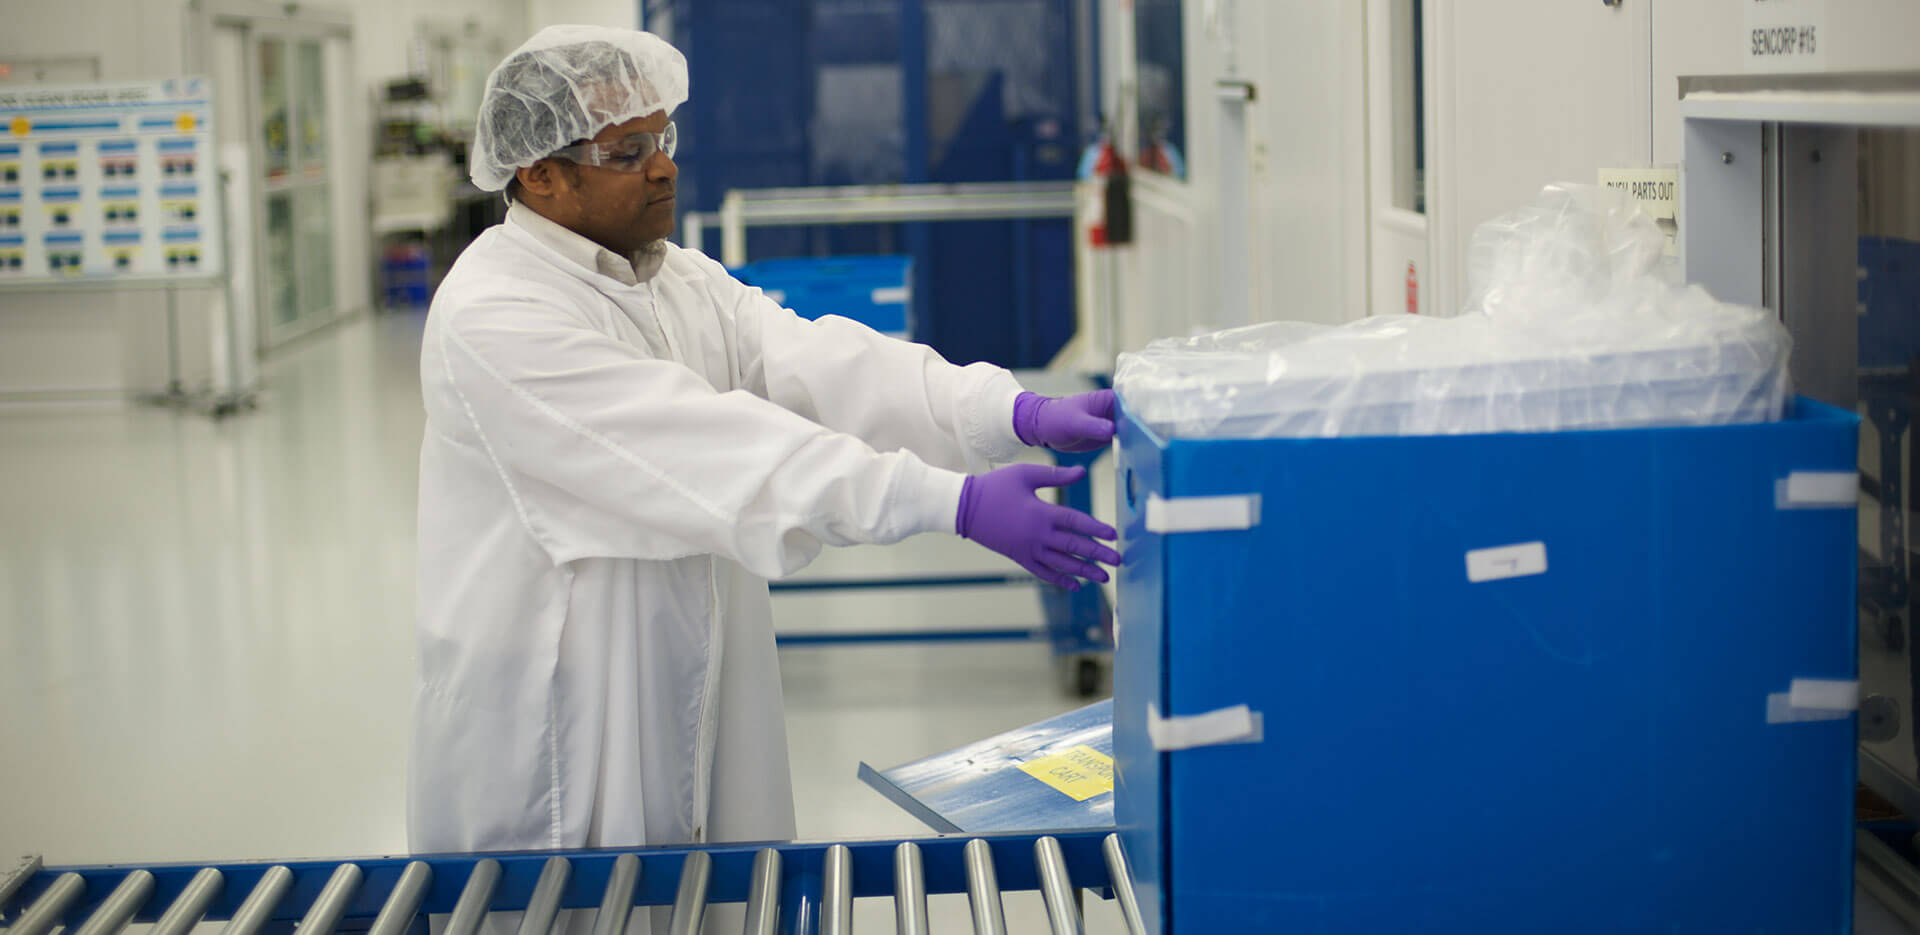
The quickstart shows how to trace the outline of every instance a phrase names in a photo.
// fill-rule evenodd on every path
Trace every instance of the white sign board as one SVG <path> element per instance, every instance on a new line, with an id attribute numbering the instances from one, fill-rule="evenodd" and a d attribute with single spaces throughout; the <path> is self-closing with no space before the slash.
<path id="1" fill-rule="evenodd" d="M 17 283 L 58 284 L 75 282 L 208 280 L 220 274 L 222 228 L 209 82 L 203 78 L 61 87 L 0 87 L 0 285 Z"/>
<path id="2" fill-rule="evenodd" d="M 1666 236 L 1665 256 L 1678 257 L 1677 238 L 1679 170 L 1675 168 L 1626 168 L 1622 169 L 1600 169 L 1598 181 L 1602 186 L 1625 191 L 1638 202 L 1642 210 L 1652 218 Z"/>
<path id="3" fill-rule="evenodd" d="M 1745 7 L 1744 28 L 1739 38 L 1742 59 L 1748 72 L 1799 72 L 1824 70 L 1827 59 L 1827 0 L 1742 0 Z"/>

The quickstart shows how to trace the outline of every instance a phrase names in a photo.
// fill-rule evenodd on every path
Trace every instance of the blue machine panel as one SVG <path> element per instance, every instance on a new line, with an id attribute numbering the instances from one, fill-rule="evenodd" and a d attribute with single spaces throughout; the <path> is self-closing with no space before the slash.
<path id="1" fill-rule="evenodd" d="M 822 185 L 1067 180 L 1094 127 L 1081 126 L 1072 39 L 1080 25 L 1075 0 L 646 0 L 647 24 L 673 42 L 688 58 L 693 99 L 675 115 L 681 135 L 678 188 L 680 209 L 714 212 L 729 189 Z M 1013 368 L 1045 366 L 1073 334 L 1072 233 L 1066 219 L 802 227 L 758 227 L 746 232 L 749 257 L 910 253 L 917 315 L 914 337 L 959 364 L 982 360 Z"/>
<path id="2" fill-rule="evenodd" d="M 1852 718 L 1769 725 L 1767 698 L 1798 678 L 1855 679 L 1854 509 L 1779 509 L 1775 485 L 1794 471 L 1854 471 L 1857 419 L 1803 399 L 1787 422 L 1723 427 L 1446 437 L 1166 441 L 1126 418 L 1120 430 L 1124 562 L 1114 710 L 1117 812 L 1147 916 L 1157 931 L 1422 932 L 1644 932 L 1841 933 L 1850 930 L 1855 731 Z M 1261 741 L 1157 753 L 1146 735 L 1146 704 L 1185 717 L 1245 703 L 1264 717 Z M 1258 494 L 1260 522 L 1250 530 L 1160 534 L 1145 531 L 1145 503 L 1160 498 Z M 1470 582 L 1467 552 L 1541 542 L 1543 572 Z"/>

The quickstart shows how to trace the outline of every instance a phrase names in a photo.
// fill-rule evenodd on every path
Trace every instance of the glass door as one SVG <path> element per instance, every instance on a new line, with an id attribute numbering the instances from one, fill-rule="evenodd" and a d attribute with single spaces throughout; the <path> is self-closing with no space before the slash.
<path id="1" fill-rule="evenodd" d="M 260 200 L 259 301 L 263 349 L 272 347 L 333 321 L 341 314 L 335 290 L 333 173 L 327 93 L 331 77 L 323 38 L 264 27 L 254 32 L 252 74 Z"/>

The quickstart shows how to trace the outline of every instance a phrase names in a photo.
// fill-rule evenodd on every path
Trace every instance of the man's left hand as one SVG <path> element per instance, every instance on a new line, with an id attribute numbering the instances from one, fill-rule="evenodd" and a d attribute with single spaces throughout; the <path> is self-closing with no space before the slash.
<path id="1" fill-rule="evenodd" d="M 1115 431 L 1113 417 L 1116 396 L 1111 388 L 1058 399 L 1025 392 L 1015 401 L 1014 420 L 1016 432 L 1024 443 L 1064 452 L 1088 452 L 1104 447 L 1110 443 Z"/>

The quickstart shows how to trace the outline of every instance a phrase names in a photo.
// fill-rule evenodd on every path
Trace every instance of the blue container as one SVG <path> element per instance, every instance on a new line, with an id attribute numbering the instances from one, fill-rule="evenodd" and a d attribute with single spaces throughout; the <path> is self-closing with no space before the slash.
<path id="1" fill-rule="evenodd" d="M 1850 929 L 1856 727 L 1852 715 L 1769 724 L 1769 695 L 1787 692 L 1793 679 L 1856 679 L 1854 508 L 1780 508 L 1779 481 L 1801 471 L 1844 480 L 1855 470 L 1857 418 L 1803 398 L 1786 422 L 1719 427 L 1440 437 L 1170 441 L 1123 417 L 1119 438 L 1124 560 L 1115 680 L 1116 813 L 1151 929 L 1163 932 L 1429 933 L 1644 932 L 1843 933 Z M 1149 704 L 1161 716 L 1188 717 L 1244 704 L 1262 717 L 1261 740 L 1159 753 L 1148 734 Z M 1258 524 L 1241 530 L 1153 533 L 1145 527 L 1149 499 L 1257 495 Z M 1470 552 L 1538 542 L 1540 573 L 1469 581 Z M 1531 571 L 1526 557 L 1494 574 Z"/>
<path id="2" fill-rule="evenodd" d="M 912 284 L 912 259 L 908 256 L 879 255 L 812 259 L 802 258 L 764 260 L 739 267 L 731 271 L 744 282 L 762 289 L 777 302 L 810 320 L 830 314 L 848 318 L 888 335 L 911 341 L 914 331 Z"/>
<path id="3" fill-rule="evenodd" d="M 431 300 L 432 287 L 430 263 L 431 257 L 427 245 L 415 243 L 389 246 L 383 253 L 382 268 L 383 291 L 386 306 L 390 308 L 410 308 L 425 307 Z"/>

